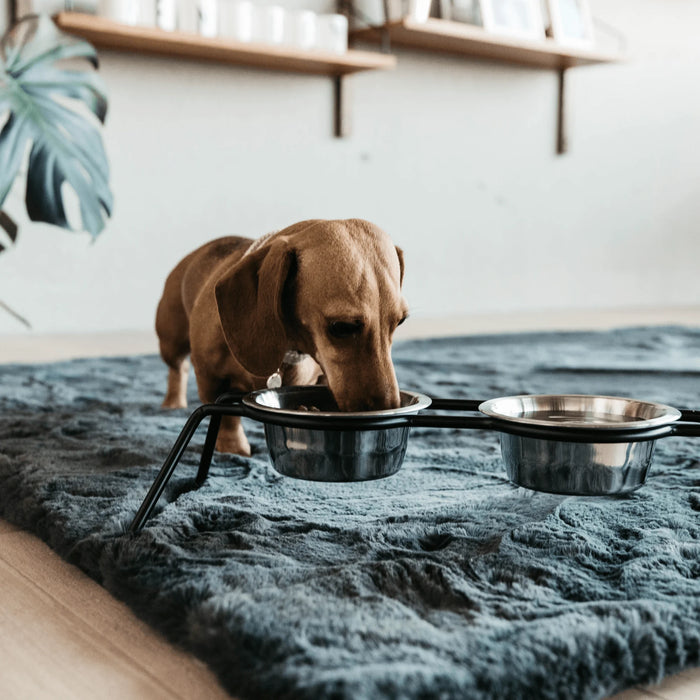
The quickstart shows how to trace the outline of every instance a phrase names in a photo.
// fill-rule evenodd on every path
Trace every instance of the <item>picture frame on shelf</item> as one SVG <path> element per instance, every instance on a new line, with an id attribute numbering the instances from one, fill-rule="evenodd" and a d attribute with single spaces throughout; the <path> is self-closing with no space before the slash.
<path id="1" fill-rule="evenodd" d="M 446 20 L 469 24 L 476 26 L 483 26 L 481 11 L 481 0 L 439 0 L 440 18 Z"/>
<path id="2" fill-rule="evenodd" d="M 548 0 L 549 16 L 550 20 L 552 37 L 557 43 L 571 47 L 592 48 L 595 42 L 593 20 L 589 0 Z"/>
<path id="3" fill-rule="evenodd" d="M 480 0 L 481 14 L 484 29 L 492 33 L 519 39 L 536 40 L 545 40 L 545 30 L 540 0 Z"/>
<path id="4" fill-rule="evenodd" d="M 352 6 L 354 11 L 352 19 L 354 25 L 359 24 L 363 26 L 380 26 L 387 22 L 397 22 L 407 19 L 418 22 L 425 22 L 429 18 L 433 0 L 353 0 Z"/>
<path id="5" fill-rule="evenodd" d="M 432 4 L 432 0 L 387 0 L 389 11 L 389 20 L 402 19 L 409 19 L 421 23 L 426 22 L 430 15 Z"/>

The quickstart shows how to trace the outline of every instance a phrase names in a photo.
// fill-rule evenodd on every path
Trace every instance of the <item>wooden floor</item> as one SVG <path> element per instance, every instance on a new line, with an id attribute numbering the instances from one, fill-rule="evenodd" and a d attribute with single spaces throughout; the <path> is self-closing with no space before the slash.
<path id="1" fill-rule="evenodd" d="M 37 538 L 0 520 L 0 696 L 11 700 L 107 698 L 123 699 L 170 698 L 229 698 L 206 667 L 189 655 L 174 648 L 131 614 L 129 610 L 77 569 L 65 563 Z"/>
<path id="2" fill-rule="evenodd" d="M 140 700 L 175 698 L 206 700 L 229 697 L 206 667 L 191 656 L 173 647 L 75 567 L 65 563 L 38 539 L 0 519 L 0 698 L 11 700 L 91 700 L 95 699 Z M 483 332 L 553 329 L 605 328 L 613 326 L 675 323 L 700 326 L 700 307 L 627 312 L 535 314 L 408 322 L 400 335 L 405 338 Z M 156 352 L 156 341 L 151 333 L 96 334 L 88 337 L 23 335 L 0 337 L 0 362 L 47 361 L 72 357 Z M 615 696 L 615 700 L 638 700 L 663 697 L 669 700 L 697 700 L 700 696 L 700 669 L 674 675 L 658 686 L 633 689 Z"/>

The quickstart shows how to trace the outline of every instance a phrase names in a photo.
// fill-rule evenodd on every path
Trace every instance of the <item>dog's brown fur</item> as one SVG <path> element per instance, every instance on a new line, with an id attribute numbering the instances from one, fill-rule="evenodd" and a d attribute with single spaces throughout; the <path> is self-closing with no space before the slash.
<path id="1" fill-rule="evenodd" d="M 399 405 L 399 392 L 390 353 L 393 332 L 408 312 L 402 295 L 403 255 L 384 232 L 366 220 L 307 220 L 256 241 L 235 237 L 219 238 L 187 255 L 168 276 L 155 318 L 162 357 L 169 367 L 168 387 L 163 407 L 185 407 L 189 355 L 194 366 L 200 400 L 210 403 L 226 390 L 251 391 L 265 387 L 266 378 L 280 368 L 287 350 L 309 355 L 304 361 L 284 368 L 283 384 L 313 384 L 323 374 L 340 409 L 350 411 L 391 408 Z M 216 447 L 220 451 L 249 455 L 251 450 L 238 418 L 226 417 L 222 422 Z"/>

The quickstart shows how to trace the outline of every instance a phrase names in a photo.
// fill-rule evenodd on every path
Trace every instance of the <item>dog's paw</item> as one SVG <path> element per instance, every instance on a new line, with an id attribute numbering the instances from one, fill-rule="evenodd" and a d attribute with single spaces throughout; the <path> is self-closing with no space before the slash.
<path id="1" fill-rule="evenodd" d="M 166 397 L 161 405 L 161 408 L 166 409 L 178 409 L 187 407 L 187 402 L 178 397 Z"/>
<path id="2" fill-rule="evenodd" d="M 245 437 L 241 440 L 237 438 L 233 438 L 229 436 L 218 436 L 215 447 L 216 451 L 223 453 L 236 454 L 246 457 L 251 457 L 251 448 L 248 441 Z"/>

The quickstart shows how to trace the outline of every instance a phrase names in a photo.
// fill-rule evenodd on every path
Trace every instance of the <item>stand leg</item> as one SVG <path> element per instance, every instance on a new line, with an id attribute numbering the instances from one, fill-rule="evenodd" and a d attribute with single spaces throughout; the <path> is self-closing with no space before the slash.
<path id="1" fill-rule="evenodd" d="M 207 406 L 200 406 L 191 415 L 174 444 L 154 482 L 129 527 L 128 531 L 133 533 L 140 531 L 154 508 L 183 453 L 200 423 L 208 413 Z"/>
<path id="2" fill-rule="evenodd" d="M 127 532 L 134 533 L 140 531 L 153 510 L 184 452 L 202 420 L 210 415 L 211 419 L 195 483 L 199 487 L 207 477 L 221 420 L 224 415 L 242 416 L 245 412 L 241 405 L 225 405 L 225 401 L 234 401 L 241 395 L 232 393 L 221 396 L 215 404 L 206 404 L 198 407 L 190 416 L 174 444 L 154 482 L 129 527 Z"/>
<path id="3" fill-rule="evenodd" d="M 215 448 L 216 441 L 220 426 L 222 417 L 219 415 L 213 415 L 210 420 L 206 438 L 201 457 L 198 472 L 195 479 L 195 484 L 197 488 L 203 485 L 207 477 Z"/>
<path id="4" fill-rule="evenodd" d="M 207 477 L 220 427 L 223 414 L 214 414 L 211 418 L 206 438 L 201 457 L 198 472 L 195 479 L 195 484 L 197 488 L 203 485 Z M 246 392 L 232 391 L 220 395 L 216 400 L 216 405 L 222 405 L 239 404 Z"/>

